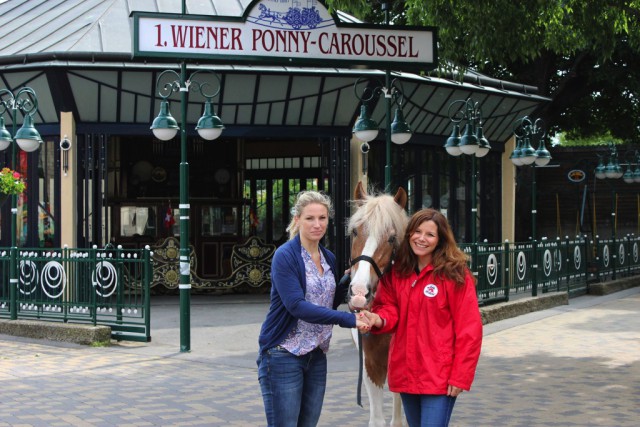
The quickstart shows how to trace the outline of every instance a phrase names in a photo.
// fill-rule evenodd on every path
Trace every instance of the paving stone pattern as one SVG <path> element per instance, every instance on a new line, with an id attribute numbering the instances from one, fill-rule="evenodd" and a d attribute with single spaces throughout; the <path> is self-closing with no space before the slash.
<path id="1" fill-rule="evenodd" d="M 177 304 L 164 298 L 161 304 L 154 304 L 152 334 L 157 336 L 150 344 L 118 343 L 104 348 L 26 339 L 0 335 L 0 427 L 59 426 L 264 426 L 265 422 L 255 366 L 257 330 L 267 308 L 265 300 L 222 304 L 213 300 L 197 302 L 192 309 L 192 352 L 179 353 L 179 335 L 176 322 Z M 593 426 L 628 427 L 640 425 L 640 289 L 636 288 L 607 296 L 586 296 L 571 300 L 568 305 L 486 325 L 481 359 L 472 391 L 461 395 L 456 404 L 451 426 Z M 329 357 L 329 382 L 320 426 L 366 426 L 368 422 L 368 403 L 364 397 L 364 409 L 356 406 L 357 355 L 347 331 L 336 328 Z"/>

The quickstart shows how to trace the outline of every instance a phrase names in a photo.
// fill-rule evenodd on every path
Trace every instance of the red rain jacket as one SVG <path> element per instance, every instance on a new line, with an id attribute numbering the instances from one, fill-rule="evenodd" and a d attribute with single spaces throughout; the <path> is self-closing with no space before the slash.
<path id="1" fill-rule="evenodd" d="M 380 328 L 373 328 L 371 333 L 394 333 L 389 352 L 388 382 L 390 391 L 414 394 L 446 394 L 448 384 L 467 390 L 471 387 L 481 350 L 482 334 L 482 324 L 474 282 L 469 272 L 467 272 L 464 286 L 457 286 L 452 280 L 434 279 L 433 267 L 429 265 L 418 274 L 413 273 L 407 277 L 398 276 L 393 269 L 383 276 L 377 290 L 372 308 L 386 323 Z"/>

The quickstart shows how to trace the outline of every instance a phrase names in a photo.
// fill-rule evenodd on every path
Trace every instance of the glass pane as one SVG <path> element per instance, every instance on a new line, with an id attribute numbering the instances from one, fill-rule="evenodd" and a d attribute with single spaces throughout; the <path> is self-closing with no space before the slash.
<path id="1" fill-rule="evenodd" d="M 272 214 L 273 218 L 272 223 L 272 237 L 273 241 L 278 241 L 282 239 L 286 239 L 286 225 L 283 221 L 283 179 L 277 179 L 272 181 L 272 193 L 273 203 Z"/>
<path id="2" fill-rule="evenodd" d="M 256 180 L 256 209 L 257 213 L 256 224 L 256 235 L 262 239 L 266 241 L 266 229 L 264 226 L 266 220 L 267 208 L 267 180 Z"/>
<path id="3" fill-rule="evenodd" d="M 155 207 L 127 206 L 120 207 L 120 236 L 126 237 L 137 236 L 144 236 L 157 237 L 156 220 L 156 211 Z M 179 213 L 177 209 L 173 209 L 174 218 Z M 164 218 L 165 222 L 169 220 L 168 216 Z"/>
<path id="4" fill-rule="evenodd" d="M 422 208 L 428 208 L 433 207 L 433 193 L 432 182 L 429 178 L 429 175 L 425 174 L 422 177 Z"/>
<path id="5" fill-rule="evenodd" d="M 415 182 L 415 178 L 414 177 L 410 177 L 407 181 L 407 198 L 408 196 L 407 211 L 410 216 L 414 213 L 413 205 L 412 201 L 414 200 Z"/>

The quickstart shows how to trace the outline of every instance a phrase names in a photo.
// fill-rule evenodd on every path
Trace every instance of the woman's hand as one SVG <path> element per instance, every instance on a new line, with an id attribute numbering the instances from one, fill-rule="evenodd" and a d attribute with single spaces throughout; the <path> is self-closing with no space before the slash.
<path id="1" fill-rule="evenodd" d="M 368 321 L 367 317 L 361 312 L 354 314 L 356 319 L 356 326 L 359 332 L 362 333 L 368 333 L 370 330 L 369 319 Z"/>
<path id="2" fill-rule="evenodd" d="M 447 390 L 447 396 L 454 397 L 456 397 L 463 392 L 463 389 L 457 387 L 449 384 Z"/>
<path id="3" fill-rule="evenodd" d="M 374 327 L 379 328 L 383 326 L 384 322 L 378 314 L 370 312 L 366 310 L 364 310 L 359 313 L 364 314 L 364 317 L 368 319 L 368 322 L 371 327 Z"/>

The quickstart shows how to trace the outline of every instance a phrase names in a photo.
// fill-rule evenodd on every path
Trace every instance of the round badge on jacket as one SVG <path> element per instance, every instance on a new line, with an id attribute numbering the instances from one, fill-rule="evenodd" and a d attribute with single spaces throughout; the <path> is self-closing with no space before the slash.
<path id="1" fill-rule="evenodd" d="M 438 293 L 438 289 L 436 285 L 434 284 L 427 284 L 424 289 L 424 291 L 423 291 L 425 296 L 431 298 L 435 297 Z"/>

